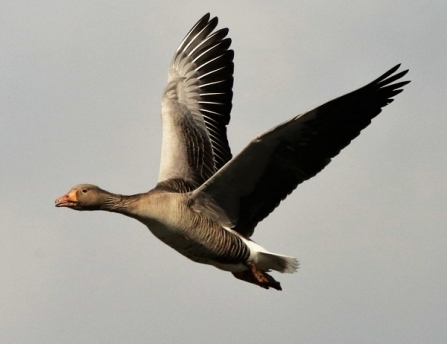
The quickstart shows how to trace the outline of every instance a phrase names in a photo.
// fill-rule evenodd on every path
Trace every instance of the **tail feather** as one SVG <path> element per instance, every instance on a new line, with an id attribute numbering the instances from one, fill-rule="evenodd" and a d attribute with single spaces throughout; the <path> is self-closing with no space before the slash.
<path id="1" fill-rule="evenodd" d="M 257 252 L 258 257 L 258 261 L 257 266 L 261 269 L 266 271 L 273 270 L 283 273 L 292 273 L 296 272 L 299 266 L 299 262 L 296 258 L 277 254 L 264 252 Z"/>

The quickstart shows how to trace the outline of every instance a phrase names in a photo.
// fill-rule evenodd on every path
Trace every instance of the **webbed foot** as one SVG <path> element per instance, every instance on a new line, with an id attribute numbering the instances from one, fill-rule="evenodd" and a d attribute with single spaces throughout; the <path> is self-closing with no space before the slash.
<path id="1" fill-rule="evenodd" d="M 253 262 L 248 262 L 245 264 L 248 268 L 248 270 L 232 273 L 235 277 L 239 279 L 250 283 L 255 284 L 265 289 L 269 289 L 271 287 L 277 290 L 282 290 L 280 283 L 278 282 L 271 276 L 267 273 L 261 270 L 259 270 Z"/>

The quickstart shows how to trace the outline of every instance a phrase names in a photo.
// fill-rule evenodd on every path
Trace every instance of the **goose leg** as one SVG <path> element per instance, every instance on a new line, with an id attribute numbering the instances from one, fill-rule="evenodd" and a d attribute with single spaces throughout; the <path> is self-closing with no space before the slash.
<path id="1" fill-rule="evenodd" d="M 278 282 L 271 276 L 265 272 L 258 269 L 255 264 L 251 262 L 247 262 L 246 265 L 248 268 L 248 270 L 233 273 L 234 276 L 239 279 L 250 283 L 255 284 L 263 288 L 268 289 L 271 287 L 277 290 L 282 290 L 280 283 Z"/>

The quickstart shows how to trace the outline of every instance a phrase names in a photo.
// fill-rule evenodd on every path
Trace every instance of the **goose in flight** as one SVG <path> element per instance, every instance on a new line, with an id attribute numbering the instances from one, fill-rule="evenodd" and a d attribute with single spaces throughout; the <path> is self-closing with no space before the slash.
<path id="1" fill-rule="evenodd" d="M 302 182 L 316 175 L 378 115 L 384 106 L 388 105 L 409 81 L 399 81 L 409 70 L 398 72 L 399 64 L 367 85 L 291 119 L 256 137 L 236 156 L 232 157 L 226 134 L 232 106 L 233 62 L 234 53 L 229 48 L 232 40 L 226 37 L 229 29 L 215 30 L 218 19 L 207 14 L 196 23 L 183 40 L 174 55 L 168 74 L 168 82 L 163 94 L 161 115 L 163 126 L 162 152 L 158 184 L 148 192 L 127 196 L 112 193 L 90 184 L 79 184 L 55 201 L 56 207 L 64 207 L 76 210 L 102 210 L 123 214 L 142 222 L 159 239 L 191 260 L 199 263 L 208 264 L 232 273 L 238 279 L 252 283 L 266 289 L 273 288 L 281 291 L 281 285 L 268 272 L 294 273 L 298 267 L 298 261 L 294 258 L 270 252 L 250 239 L 257 224 L 265 218 Z"/>

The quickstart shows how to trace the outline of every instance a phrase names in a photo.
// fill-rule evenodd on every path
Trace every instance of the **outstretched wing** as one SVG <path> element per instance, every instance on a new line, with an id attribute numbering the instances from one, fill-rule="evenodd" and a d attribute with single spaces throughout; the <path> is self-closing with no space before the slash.
<path id="1" fill-rule="evenodd" d="M 168 81 L 162 100 L 162 111 L 163 133 L 161 163 L 159 177 L 159 186 L 168 186 L 182 192 L 194 189 L 207 180 L 231 158 L 231 154 L 226 135 L 226 126 L 229 122 L 232 105 L 233 67 L 234 52 L 229 49 L 232 40 L 226 37 L 229 29 L 223 29 L 213 32 L 217 25 L 217 17 L 210 19 L 210 15 L 206 13 L 189 32 L 181 43 L 174 56 L 169 71 Z M 182 184 L 181 188 L 175 187 Z"/>
<path id="2" fill-rule="evenodd" d="M 408 70 L 394 74 L 400 66 L 398 65 L 367 85 L 353 92 L 331 101 L 313 110 L 298 116 L 278 126 L 256 138 L 239 154 L 203 185 L 193 192 L 190 201 L 193 208 L 217 220 L 224 226 L 230 227 L 247 237 L 251 236 L 257 223 L 266 217 L 302 182 L 314 176 L 319 172 L 370 123 L 372 119 L 380 113 L 382 108 L 393 101 L 392 97 L 403 91 L 402 87 L 410 81 L 392 83 L 404 76 Z"/>

